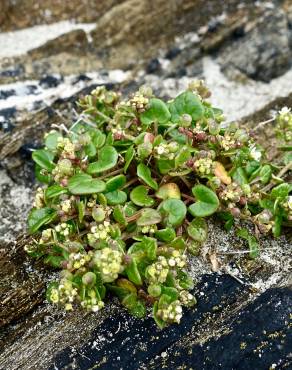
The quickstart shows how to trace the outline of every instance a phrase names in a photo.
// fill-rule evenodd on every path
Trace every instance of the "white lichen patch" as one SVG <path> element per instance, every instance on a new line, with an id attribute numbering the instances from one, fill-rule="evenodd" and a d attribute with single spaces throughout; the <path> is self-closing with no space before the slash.
<path id="1" fill-rule="evenodd" d="M 46 43 L 47 41 L 52 40 L 62 35 L 75 30 L 81 29 L 88 33 L 94 29 L 96 25 L 95 23 L 75 23 L 71 21 L 62 21 L 47 25 L 40 25 L 19 30 L 11 32 L 0 33 L 0 58 L 5 58 L 19 56 L 24 54 L 31 50 L 39 47 Z"/>

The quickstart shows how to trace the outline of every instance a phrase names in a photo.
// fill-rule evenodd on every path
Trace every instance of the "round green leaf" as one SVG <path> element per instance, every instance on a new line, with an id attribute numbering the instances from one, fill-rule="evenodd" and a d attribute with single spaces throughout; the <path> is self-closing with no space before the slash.
<path id="1" fill-rule="evenodd" d="M 92 163 L 88 165 L 87 172 L 90 174 L 95 174 L 103 172 L 108 170 L 116 166 L 118 159 L 118 153 L 115 148 L 109 145 L 105 146 L 99 150 L 98 155 L 98 159 L 97 161 Z"/>
<path id="2" fill-rule="evenodd" d="M 140 118 L 142 123 L 148 125 L 149 125 L 154 122 L 161 123 L 161 124 L 165 123 L 170 119 L 171 115 L 168 109 L 166 104 L 161 100 L 156 98 L 152 98 L 149 103 L 149 107 L 146 111 L 141 114 Z"/>
<path id="3" fill-rule="evenodd" d="M 54 156 L 54 154 L 48 150 L 44 149 L 38 149 L 40 150 L 35 150 L 32 154 L 32 158 L 41 168 L 46 170 L 49 172 L 50 172 L 54 169 L 55 165 L 53 162 Z"/>
<path id="4" fill-rule="evenodd" d="M 189 225 L 187 228 L 188 235 L 194 240 L 202 243 L 203 242 L 207 239 L 207 225 L 206 221 L 202 218 L 195 218 Z"/>
<path id="5" fill-rule="evenodd" d="M 105 193 L 105 196 L 107 200 L 108 205 L 114 205 L 123 204 L 126 202 L 127 198 L 127 194 L 123 191 L 119 190 L 116 190 L 111 192 Z"/>
<path id="6" fill-rule="evenodd" d="M 141 213 L 141 216 L 138 218 L 137 223 L 138 226 L 147 226 L 159 223 L 160 221 L 161 223 L 161 217 L 160 213 L 156 210 L 149 208 L 144 208 Z"/>
<path id="7" fill-rule="evenodd" d="M 57 132 L 52 132 L 48 134 L 45 138 L 45 145 L 48 149 L 54 151 L 57 147 L 59 137 L 60 138 L 62 138 L 62 134 L 61 133 L 56 131 Z"/>
<path id="8" fill-rule="evenodd" d="M 106 182 L 106 191 L 109 192 L 116 190 L 120 188 L 125 185 L 126 181 L 126 176 L 122 175 L 118 175 L 110 179 Z"/>
<path id="9" fill-rule="evenodd" d="M 156 202 L 149 196 L 148 195 L 148 190 L 144 185 L 140 185 L 136 187 L 131 191 L 130 196 L 131 201 L 135 204 L 142 207 L 150 207 Z"/>
<path id="10" fill-rule="evenodd" d="M 160 204 L 159 209 L 164 219 L 164 224 L 169 227 L 170 226 L 176 227 L 181 225 L 185 218 L 187 210 L 185 205 L 181 200 L 177 199 L 167 199 Z"/>
<path id="11" fill-rule="evenodd" d="M 182 115 L 185 114 L 189 114 L 195 122 L 196 121 L 203 117 L 204 112 L 204 108 L 198 96 L 190 91 L 186 91 L 179 95 L 174 101 L 169 104 L 169 110 L 171 114 L 171 121 L 175 123 L 179 122 Z"/>
<path id="12" fill-rule="evenodd" d="M 158 185 L 156 181 L 152 179 L 150 170 L 145 164 L 141 163 L 137 166 L 137 174 L 139 178 L 143 180 L 146 184 L 155 190 L 159 189 L 158 188 Z"/>
<path id="13" fill-rule="evenodd" d="M 98 179 L 93 178 L 89 175 L 84 173 L 80 173 L 71 177 L 68 182 L 68 188 L 71 193 L 77 195 L 86 194 L 90 194 L 102 192 L 104 191 L 106 187 L 104 182 Z"/>
<path id="14" fill-rule="evenodd" d="M 217 195 L 212 190 L 207 187 L 203 185 L 197 185 L 191 189 L 193 193 L 196 198 L 197 202 L 193 204 L 189 207 L 189 211 L 193 216 L 198 217 L 203 217 L 208 216 L 214 213 L 218 209 L 219 205 L 219 201 Z"/>

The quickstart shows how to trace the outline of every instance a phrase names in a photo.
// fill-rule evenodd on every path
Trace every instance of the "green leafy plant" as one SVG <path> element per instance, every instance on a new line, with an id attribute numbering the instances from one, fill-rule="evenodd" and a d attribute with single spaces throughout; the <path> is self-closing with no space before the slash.
<path id="1" fill-rule="evenodd" d="M 225 123 L 221 110 L 214 108 L 205 98 L 211 94 L 201 83 L 192 83 L 188 89 L 173 100 L 166 102 L 154 97 L 150 88 L 144 86 L 128 100 L 121 100 L 119 95 L 100 87 L 78 102 L 84 113 L 65 133 L 52 131 L 45 136 L 45 148 L 33 152 L 33 158 L 36 163 L 36 178 L 46 184 L 37 190 L 34 207 L 28 218 L 29 232 L 35 236 L 26 249 L 31 256 L 44 259 L 45 263 L 61 269 L 60 281 L 50 284 L 47 293 L 48 300 L 65 306 L 66 311 L 79 305 L 94 312 L 103 307 L 107 291 L 113 293 L 132 314 L 142 318 L 151 306 L 154 319 L 161 329 L 169 323 L 180 322 L 183 306 L 193 306 L 197 301 L 190 291 L 194 285 L 187 271 L 187 257 L 189 253 L 197 254 L 208 235 L 206 217 L 216 215 L 223 220 L 227 229 L 237 226 L 241 219 L 254 224 L 259 234 L 271 232 L 278 237 L 283 226 L 291 226 L 292 212 L 291 184 L 284 180 L 291 166 L 291 147 L 287 143 L 291 138 L 292 115 L 287 108 L 278 113 L 276 128 L 285 156 L 274 163 L 269 163 L 264 150 L 250 135 L 248 129 Z M 260 251 L 258 240 L 245 229 L 238 229 L 237 234 L 249 243 L 251 258 L 256 258 Z"/>

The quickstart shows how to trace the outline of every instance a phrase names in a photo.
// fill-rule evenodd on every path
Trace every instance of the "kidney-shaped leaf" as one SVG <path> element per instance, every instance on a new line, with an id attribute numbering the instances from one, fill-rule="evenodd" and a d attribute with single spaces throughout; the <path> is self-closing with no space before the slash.
<path id="1" fill-rule="evenodd" d="M 136 187 L 131 191 L 130 196 L 131 201 L 135 204 L 142 207 L 150 207 L 154 204 L 154 200 L 149 196 L 148 195 L 148 190 L 144 185 L 140 185 Z"/>
<path id="2" fill-rule="evenodd" d="M 198 217 L 203 217 L 208 216 L 212 214 L 216 211 L 219 206 L 219 201 L 217 196 L 212 190 L 207 187 L 203 185 L 197 185 L 191 189 L 197 201 L 189 207 L 189 211 L 193 216 Z"/>
<path id="3" fill-rule="evenodd" d="M 125 185 L 126 181 L 126 176 L 121 174 L 114 177 L 113 177 L 106 182 L 106 191 L 109 192 L 116 190 L 120 188 Z"/>
<path id="4" fill-rule="evenodd" d="M 206 240 L 207 236 L 207 226 L 206 221 L 202 218 L 195 218 L 189 225 L 187 229 L 188 235 L 194 240 L 199 242 L 203 242 Z"/>
<path id="5" fill-rule="evenodd" d="M 102 192 L 104 191 L 106 187 L 104 182 L 98 179 L 93 178 L 89 175 L 84 173 L 80 173 L 71 177 L 68 182 L 68 187 L 69 191 L 73 194 L 79 195 L 84 194 L 90 194 Z"/>
<path id="6" fill-rule="evenodd" d="M 97 161 L 90 164 L 89 165 L 87 171 L 90 174 L 94 174 L 103 172 L 108 170 L 116 166 L 118 159 L 118 153 L 114 147 L 109 145 L 107 145 L 103 147 L 98 151 L 98 159 Z"/>
<path id="7" fill-rule="evenodd" d="M 181 200 L 177 199 L 167 199 L 160 204 L 159 209 L 161 213 L 164 218 L 164 222 L 165 226 L 170 227 L 170 226 L 175 227 L 181 225 L 185 218 L 187 210 L 185 205 Z"/>
<path id="8" fill-rule="evenodd" d="M 169 110 L 171 114 L 171 121 L 176 123 L 180 121 L 180 117 L 184 114 L 189 114 L 195 122 L 202 117 L 204 113 L 204 108 L 198 96 L 190 91 L 186 91 L 178 96 L 174 101 L 169 104 Z"/>
<path id="9" fill-rule="evenodd" d="M 161 123 L 161 124 L 165 123 L 169 120 L 171 115 L 168 109 L 166 104 L 161 100 L 156 98 L 151 98 L 153 99 L 150 99 L 149 107 L 146 111 L 141 114 L 141 122 L 144 124 L 149 125 L 153 122 Z"/>

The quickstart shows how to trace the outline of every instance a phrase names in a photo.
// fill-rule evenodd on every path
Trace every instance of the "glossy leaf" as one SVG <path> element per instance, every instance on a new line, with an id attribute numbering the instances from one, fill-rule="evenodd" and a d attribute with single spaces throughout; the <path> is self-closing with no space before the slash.
<path id="1" fill-rule="evenodd" d="M 126 172 L 130 164 L 134 157 L 135 153 L 134 147 L 132 146 L 128 148 L 125 155 L 125 159 L 124 172 Z"/>
<path id="2" fill-rule="evenodd" d="M 105 193 L 105 196 L 107 200 L 108 205 L 112 205 L 123 204 L 126 202 L 127 198 L 127 194 L 123 191 L 119 190 L 116 190 L 111 192 Z"/>
<path id="3" fill-rule="evenodd" d="M 114 177 L 113 177 L 106 182 L 106 191 L 109 192 L 114 191 L 122 187 L 126 184 L 126 176 L 121 174 Z"/>
<path id="4" fill-rule="evenodd" d="M 175 239 L 176 235 L 176 234 L 173 228 L 164 228 L 166 229 L 161 229 L 156 231 L 155 234 L 156 238 L 157 238 L 162 241 L 166 242 L 170 242 Z"/>
<path id="5" fill-rule="evenodd" d="M 54 158 L 54 154 L 50 151 L 45 149 L 37 149 L 39 150 L 35 150 L 32 154 L 32 158 L 41 168 L 46 170 L 49 172 L 50 172 L 55 168 L 55 164 L 53 162 Z"/>
<path id="6" fill-rule="evenodd" d="M 165 226 L 170 227 L 176 227 L 181 225 L 185 218 L 187 210 L 185 205 L 181 200 L 177 199 L 167 199 L 160 204 L 159 209 L 163 217 L 163 222 Z"/>
<path id="7" fill-rule="evenodd" d="M 145 164 L 141 163 L 137 166 L 137 174 L 140 179 L 149 186 L 155 190 L 159 189 L 158 188 L 158 185 L 156 181 L 151 177 L 151 171 Z"/>
<path id="8" fill-rule="evenodd" d="M 90 174 L 96 174 L 101 173 L 108 170 L 116 166 L 118 159 L 118 153 L 114 147 L 109 145 L 107 145 L 103 147 L 98 151 L 98 159 L 96 162 L 90 163 L 86 171 Z"/>
<path id="9" fill-rule="evenodd" d="M 187 230 L 188 234 L 192 239 L 201 243 L 205 241 L 207 239 L 208 231 L 207 225 L 206 221 L 202 218 L 196 218 L 188 225 Z"/>
<path id="10" fill-rule="evenodd" d="M 130 194 L 130 198 L 133 203 L 141 207 L 150 207 L 156 202 L 149 196 L 148 195 L 148 189 L 143 185 L 139 185 L 132 190 Z"/>
<path id="11" fill-rule="evenodd" d="M 59 195 L 68 193 L 68 189 L 61 186 L 57 184 L 56 184 L 49 187 L 45 190 L 45 198 L 48 199 L 50 199 L 59 196 Z"/>
<path id="12" fill-rule="evenodd" d="M 219 206 L 219 200 L 215 192 L 214 192 L 210 189 L 204 185 L 197 185 L 191 189 L 196 199 L 196 203 L 192 204 L 189 208 L 189 211 L 193 216 L 198 217 L 205 217 L 215 213 Z"/>
<path id="13" fill-rule="evenodd" d="M 71 193 L 76 195 L 89 194 L 99 193 L 104 191 L 106 187 L 105 183 L 102 181 L 98 179 L 93 178 L 89 175 L 84 173 L 80 173 L 71 177 L 68 182 L 68 188 Z"/>
<path id="14" fill-rule="evenodd" d="M 171 121 L 176 123 L 180 121 L 180 117 L 184 114 L 189 114 L 195 122 L 196 121 L 203 117 L 204 112 L 204 108 L 202 103 L 199 98 L 199 97 L 190 91 L 182 92 L 178 97 L 176 97 L 174 101 L 169 104 L 169 110 L 171 114 Z"/>
<path id="15" fill-rule="evenodd" d="M 48 207 L 44 207 L 46 208 L 36 209 L 32 209 L 28 217 L 28 223 L 29 231 L 32 235 L 34 233 L 42 226 L 49 223 L 56 217 L 57 213 L 55 210 Z"/>
<path id="16" fill-rule="evenodd" d="M 134 257 L 132 259 L 129 265 L 126 267 L 125 271 L 130 281 L 137 285 L 142 285 L 142 279 L 138 269 L 137 264 Z"/>
<path id="17" fill-rule="evenodd" d="M 161 124 L 165 123 L 170 119 L 171 115 L 168 109 L 166 104 L 161 100 L 156 98 L 152 98 L 149 103 L 149 107 L 146 111 L 141 114 L 140 118 L 142 123 L 146 125 L 150 125 L 151 123 L 156 122 Z"/>

